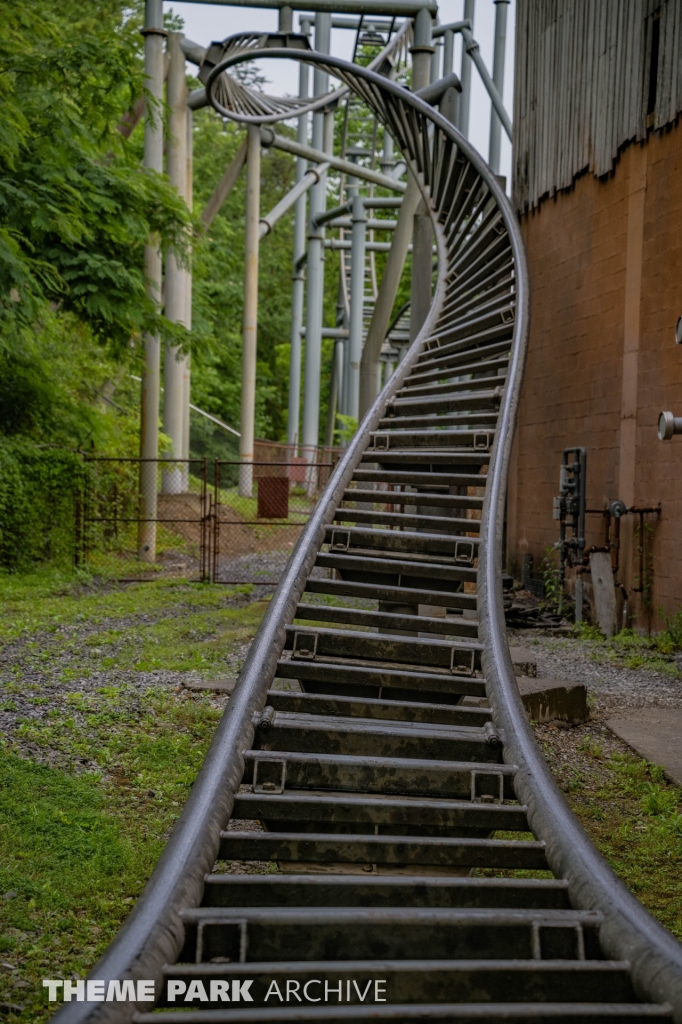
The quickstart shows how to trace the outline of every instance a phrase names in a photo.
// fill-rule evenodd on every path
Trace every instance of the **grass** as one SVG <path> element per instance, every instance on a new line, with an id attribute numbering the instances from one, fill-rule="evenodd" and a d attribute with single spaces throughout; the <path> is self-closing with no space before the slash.
<path id="1" fill-rule="evenodd" d="M 619 667 L 636 670 L 644 667 L 653 671 L 676 677 L 681 674 L 675 660 L 675 654 L 682 649 L 682 641 L 676 623 L 680 615 L 679 610 L 670 622 L 666 630 L 654 636 L 641 635 L 630 629 L 625 629 L 608 640 L 604 636 L 597 627 L 583 623 L 575 626 L 576 636 L 590 644 L 590 653 L 594 660 L 611 663 Z"/>
<path id="2" fill-rule="evenodd" d="M 41 978 L 84 976 L 111 941 L 148 879 L 188 795 L 222 711 L 222 701 L 172 686 L 187 673 L 209 678 L 228 670 L 234 674 L 267 604 L 252 600 L 251 588 L 209 586 L 164 580 L 125 586 L 99 582 L 86 575 L 43 570 L 28 577 L 0 576 L 0 641 L 10 653 L 0 684 L 0 710 L 13 714 L 13 728 L 0 741 L 0 1004 L 14 1024 L 41 1024 L 50 1016 Z M 538 728 L 540 740 L 569 802 L 600 850 L 640 900 L 682 939 L 682 794 L 666 783 L 660 770 L 624 753 L 595 726 L 565 731 Z M 97 684 L 83 690 L 73 683 L 96 678 Z M 152 673 L 150 685 L 140 685 L 141 673 Z"/>
<path id="3" fill-rule="evenodd" d="M 593 724 L 579 729 L 558 732 L 541 726 L 538 731 L 543 750 L 573 810 L 592 840 L 617 874 L 645 906 L 681 940 L 682 933 L 682 791 L 667 782 L 661 769 L 628 752 L 623 745 Z"/>
<path id="4" fill-rule="evenodd" d="M 0 600 L 4 613 L 0 626 L 0 641 L 9 653 L 0 682 L 0 710 L 14 712 L 12 728 L 0 740 L 0 1008 L 20 1024 L 38 1024 L 50 1016 L 41 978 L 84 976 L 111 941 L 148 879 L 188 795 L 225 703 L 208 694 L 190 693 L 179 685 L 188 673 L 209 679 L 226 671 L 235 674 L 268 602 L 251 600 L 251 587 L 206 586 L 166 580 L 127 586 L 103 584 L 84 575 L 44 570 L 28 577 L 0 576 Z M 140 683 L 140 674 L 163 670 L 162 682 Z M 81 681 L 95 677 L 95 683 L 83 691 Z"/>

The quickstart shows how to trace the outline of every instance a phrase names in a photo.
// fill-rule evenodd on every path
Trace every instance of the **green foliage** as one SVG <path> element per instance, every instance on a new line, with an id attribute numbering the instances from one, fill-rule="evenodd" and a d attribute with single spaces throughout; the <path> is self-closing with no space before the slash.
<path id="1" fill-rule="evenodd" d="M 682 607 L 679 607 L 672 616 L 668 616 L 664 610 L 661 610 L 661 616 L 666 624 L 666 628 L 656 639 L 656 643 L 660 651 L 665 654 L 669 654 L 682 649 Z"/>
<path id="2" fill-rule="evenodd" d="M 584 621 L 574 624 L 574 633 L 581 639 L 591 641 L 603 641 L 605 638 L 598 626 L 591 625 Z"/>
<path id="3" fill-rule="evenodd" d="M 337 414 L 336 420 L 341 426 L 334 431 L 334 437 L 335 443 L 348 443 L 352 438 L 357 430 L 358 424 L 357 418 L 342 414 Z"/>
<path id="4" fill-rule="evenodd" d="M 554 614 L 560 613 L 565 602 L 558 566 L 556 564 L 556 550 L 552 547 L 547 547 L 542 565 L 542 575 L 545 593 L 543 608 Z"/>
<path id="5" fill-rule="evenodd" d="M 143 90 L 138 11 L 123 0 L 97 0 L 85 5 L 69 0 L 56 5 L 47 0 L 33 0 L 0 6 L 0 94 L 4 118 L 0 131 L 0 347 L 14 351 L 37 331 L 47 308 L 74 313 L 100 340 L 121 350 L 144 331 L 157 331 L 181 339 L 185 332 L 174 330 L 157 314 L 146 295 L 143 268 L 143 247 L 150 234 L 180 249 L 189 217 L 185 205 L 160 175 L 141 169 L 139 142 L 125 140 L 117 124 Z"/>
<path id="6" fill-rule="evenodd" d="M 193 402 L 238 429 L 240 417 L 245 227 L 244 222 L 245 176 L 244 172 L 206 233 L 196 241 L 193 257 L 194 291 L 193 324 L 205 343 L 193 362 Z M 276 440 L 285 436 L 288 393 L 292 253 L 292 213 L 282 219 L 260 245 L 260 281 L 256 412 L 256 435 Z M 195 209 L 201 211 L 242 141 L 243 130 L 232 124 L 224 125 L 212 110 L 203 110 L 195 116 L 194 153 Z M 287 155 L 270 148 L 262 153 L 261 208 L 264 213 L 275 205 L 294 183 L 295 164 Z"/>
<path id="7" fill-rule="evenodd" d="M 66 564 L 74 557 L 74 503 L 84 472 L 82 461 L 76 453 L 49 447 L 42 447 L 25 439 L 3 439 L 0 435 L 0 566 L 9 570 L 27 569 L 32 562 L 49 559 Z"/>

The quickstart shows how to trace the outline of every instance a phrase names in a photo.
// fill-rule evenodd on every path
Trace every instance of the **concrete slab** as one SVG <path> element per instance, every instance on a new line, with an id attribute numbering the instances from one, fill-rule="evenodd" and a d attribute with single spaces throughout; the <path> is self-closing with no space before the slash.
<path id="1" fill-rule="evenodd" d="M 537 659 L 534 651 L 524 647 L 510 646 L 509 648 L 513 665 L 516 676 L 537 677 Z"/>
<path id="2" fill-rule="evenodd" d="M 539 722 L 563 721 L 572 724 L 584 722 L 588 719 L 587 693 L 585 685 L 568 680 L 543 678 L 531 678 L 523 676 L 517 678 L 517 684 L 526 710 L 530 719 Z"/>
<path id="3" fill-rule="evenodd" d="M 236 677 L 224 677 L 214 680 L 204 680 L 197 682 L 190 682 L 186 684 L 186 689 L 191 691 L 214 692 L 223 694 L 232 692 L 236 683 Z"/>
<path id="4" fill-rule="evenodd" d="M 682 787 L 682 709 L 666 708 L 639 708 L 606 722 L 607 727 L 643 758 L 663 768 L 666 775 L 675 785 Z"/>

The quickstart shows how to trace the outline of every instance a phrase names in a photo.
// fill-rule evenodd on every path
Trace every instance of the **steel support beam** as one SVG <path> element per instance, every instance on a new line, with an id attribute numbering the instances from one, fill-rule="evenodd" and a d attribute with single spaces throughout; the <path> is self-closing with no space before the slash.
<path id="1" fill-rule="evenodd" d="M 360 166 L 356 166 L 352 161 L 339 158 L 318 148 L 303 145 L 293 140 L 277 134 L 269 126 L 261 129 L 263 147 L 273 146 L 283 151 L 315 163 L 321 163 L 325 162 L 335 169 L 389 189 L 395 192 L 404 193 L 406 189 L 406 185 L 392 177 Z M 314 118 L 322 118 L 323 114 L 314 114 Z"/>
<path id="2" fill-rule="evenodd" d="M 145 109 L 144 166 L 160 173 L 163 171 L 163 125 L 162 114 L 164 67 L 163 41 L 164 37 L 162 0 L 145 0 L 145 70 L 147 94 Z M 140 439 L 140 455 L 143 460 L 156 460 L 158 456 L 160 373 L 160 338 L 146 333 L 144 337 L 144 359 L 142 371 Z M 142 461 L 140 465 L 140 522 L 138 530 L 138 559 L 145 562 L 154 562 L 156 553 L 157 486 L 155 462 Z M 145 246 L 145 271 L 148 295 L 160 309 L 161 299 L 162 260 L 160 250 L 151 238 Z"/>
<path id="3" fill-rule="evenodd" d="M 435 15 L 437 11 L 437 0 L 430 0 L 420 3 L 415 0 L 295 0 L 289 5 L 293 11 L 365 15 L 374 14 L 390 16 L 411 17 L 417 15 L 422 9 Z M 279 9 L 282 3 L 277 0 L 186 0 L 191 3 L 209 3 L 220 5 L 266 9 Z"/>
<path id="4" fill-rule="evenodd" d="M 243 327 L 242 378 L 240 438 L 239 495 L 245 497 L 252 496 L 255 423 L 255 408 L 257 344 L 258 288 L 260 193 L 260 132 L 258 126 L 248 126 L 246 209 L 245 273 Z"/>
<path id="5" fill-rule="evenodd" d="M 247 150 L 247 143 L 246 138 L 241 144 L 232 160 L 228 165 L 220 181 L 206 204 L 200 218 L 204 227 L 208 228 L 211 224 L 234 186 L 246 162 Z"/>
<path id="6" fill-rule="evenodd" d="M 422 327 L 431 305 L 431 294 L 433 235 L 431 221 L 425 203 L 421 200 L 414 215 L 411 283 L 410 300 L 410 342 L 414 341 Z"/>
<path id="7" fill-rule="evenodd" d="M 347 387 L 346 408 L 347 414 L 357 420 L 359 415 L 360 383 L 360 368 L 363 344 L 363 320 L 365 297 L 365 273 L 367 217 L 362 197 L 356 194 L 352 201 L 352 235 L 350 295 L 349 337 L 347 367 Z"/>
<path id="8" fill-rule="evenodd" d="M 507 20 L 509 0 L 494 0 L 496 8 L 495 19 L 495 32 L 492 80 L 502 100 L 503 100 L 506 44 Z M 495 174 L 500 174 L 501 136 L 501 122 L 494 106 L 491 110 L 488 163 Z"/>
<path id="9" fill-rule="evenodd" d="M 421 197 L 417 183 L 410 177 L 398 217 L 393 239 L 384 270 L 363 350 L 360 372 L 359 416 L 360 420 L 373 405 L 377 393 L 379 359 L 381 348 L 391 322 L 392 313 L 411 239 L 414 215 Z M 427 10 L 422 10 L 416 18 L 414 44 L 412 48 L 413 63 L 412 86 L 415 92 L 429 85 L 432 47 L 431 42 L 432 20 Z"/>
<path id="10" fill-rule="evenodd" d="M 178 347 L 166 344 L 164 357 L 163 431 L 170 438 L 172 446 L 168 456 L 172 466 L 162 472 L 162 490 L 164 494 L 177 494 L 183 492 L 185 480 L 181 465 L 173 460 L 183 459 L 185 416 L 185 375 L 188 356 Z M 181 46 L 182 33 L 171 32 L 168 36 L 167 48 L 170 60 L 167 81 L 167 103 L 169 110 L 169 136 L 166 150 L 167 171 L 170 182 L 184 199 L 187 192 L 187 120 L 185 58 Z M 167 257 L 165 281 L 165 315 L 170 322 L 187 326 L 187 268 L 180 265 L 175 253 L 169 252 Z"/>
<path id="11" fill-rule="evenodd" d="M 466 48 L 463 39 L 461 62 L 461 72 L 460 76 L 462 89 L 460 98 L 458 128 L 466 138 L 469 134 L 469 124 L 471 100 L 471 85 L 472 59 Z M 475 0 L 464 0 L 464 19 L 470 21 L 471 25 L 470 31 L 473 32 L 475 9 Z"/>
<path id="12" fill-rule="evenodd" d="M 191 357 L 188 353 L 185 360 L 183 379 L 183 435 L 182 458 L 188 461 L 190 456 L 191 399 Z M 193 208 L 193 113 L 188 107 L 186 124 L 187 132 L 186 159 L 186 184 L 185 199 L 190 212 Z M 192 270 L 191 263 L 185 275 L 186 293 L 185 326 L 190 331 L 192 326 Z M 189 466 L 186 462 L 183 467 L 184 483 L 183 490 L 187 491 L 189 487 Z"/>
<path id="13" fill-rule="evenodd" d="M 303 192 L 296 201 L 294 229 L 294 242 L 292 284 L 292 320 L 291 325 L 287 439 L 288 444 L 297 445 L 299 436 L 301 371 L 301 328 L 303 321 L 304 287 L 304 266 L 299 263 L 306 250 L 306 226 L 307 196 Z M 299 70 L 299 97 L 304 100 L 309 94 L 309 66 L 301 62 Z M 308 141 L 308 115 L 302 115 L 298 118 L 297 133 L 297 143 L 305 146 Z M 296 165 L 296 182 L 302 181 L 307 172 L 307 161 L 299 155 Z M 305 35 L 309 34 L 309 24 L 303 20 L 301 24 L 301 30 Z"/>
<path id="14" fill-rule="evenodd" d="M 310 227 L 308 245 L 307 280 L 307 323 L 305 353 L 303 424 L 302 431 L 302 443 L 311 455 L 319 440 L 321 351 L 324 287 L 324 228 L 316 224 L 315 217 L 324 212 L 326 205 L 326 173 L 310 191 Z M 313 116 L 313 148 L 328 154 L 333 148 L 333 115 L 316 112 Z M 331 14 L 323 14 L 316 19 L 315 34 L 315 50 L 322 53 L 329 53 L 331 40 Z M 329 87 L 329 74 L 321 68 L 314 68 L 313 93 L 315 97 L 325 94 Z"/>
<path id="15" fill-rule="evenodd" d="M 482 81 L 490 97 L 494 108 L 510 140 L 512 136 L 512 123 L 506 110 L 499 92 L 488 71 L 480 54 L 480 48 L 469 29 L 463 28 L 462 34 L 466 50 L 476 66 Z"/>

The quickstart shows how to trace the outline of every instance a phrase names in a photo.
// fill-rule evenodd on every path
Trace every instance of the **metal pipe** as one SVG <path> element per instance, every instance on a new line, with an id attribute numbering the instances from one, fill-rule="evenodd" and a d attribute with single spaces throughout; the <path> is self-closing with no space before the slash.
<path id="1" fill-rule="evenodd" d="M 361 19 L 358 17 L 352 18 L 332 17 L 332 29 L 345 29 L 357 31 L 361 26 Z M 371 23 L 377 30 L 382 31 L 390 30 L 395 31 L 402 27 L 402 23 L 395 23 L 395 19 L 391 18 L 384 20 L 372 18 Z M 315 16 L 313 15 L 309 20 L 310 24 L 315 25 Z"/>
<path id="2" fill-rule="evenodd" d="M 468 138 L 471 100 L 471 84 L 472 60 L 463 42 L 462 49 L 460 78 L 462 87 L 462 91 L 460 99 L 458 128 L 464 136 Z M 473 32 L 475 11 L 475 0 L 464 0 L 464 19 L 470 22 L 469 32 Z"/>
<path id="3" fill-rule="evenodd" d="M 467 52 L 475 64 L 486 89 L 503 126 L 510 140 L 512 136 L 512 124 L 508 114 L 504 107 L 501 97 L 495 84 L 491 78 L 480 54 L 479 44 L 475 40 L 469 30 L 463 29 L 462 34 Z"/>
<path id="4" fill-rule="evenodd" d="M 362 198 L 356 194 L 352 201 L 352 215 L 350 295 L 349 337 L 347 369 L 348 387 L 346 404 L 347 414 L 357 420 L 359 416 L 360 367 L 363 345 L 363 321 L 365 297 L 365 262 L 366 258 L 365 245 L 368 220 Z"/>
<path id="5" fill-rule="evenodd" d="M 503 100 L 505 63 L 507 18 L 509 0 L 494 0 L 496 9 L 495 16 L 495 31 L 492 80 L 498 91 L 501 100 Z M 488 163 L 495 174 L 500 174 L 501 128 L 500 119 L 494 107 L 491 109 Z"/>
<path id="6" fill-rule="evenodd" d="M 397 224 L 397 220 L 381 219 L 376 219 L 372 218 L 367 221 L 367 230 L 394 230 Z M 332 229 L 347 228 L 351 228 L 353 222 L 352 217 L 336 217 L 332 220 L 325 220 L 326 225 Z"/>
<path id="7" fill-rule="evenodd" d="M 322 174 L 319 182 L 310 190 L 310 227 L 308 239 L 307 284 L 307 325 L 304 370 L 304 386 L 302 442 L 309 454 L 309 460 L 314 461 L 314 451 L 319 442 L 319 426 L 321 353 L 324 286 L 324 228 L 315 224 L 315 216 L 324 212 L 326 205 L 326 174 Z M 312 142 L 314 150 L 330 153 L 333 149 L 333 114 L 329 115 L 329 121 L 325 124 L 326 115 L 317 111 L 313 116 Z M 331 40 L 331 14 L 323 14 L 316 19 L 315 34 L 315 50 L 321 53 L 329 53 Z M 329 73 L 317 66 L 314 70 L 313 85 L 313 96 L 326 94 L 329 87 Z M 314 489 L 315 482 L 311 478 L 308 482 L 310 488 Z"/>
<path id="8" fill-rule="evenodd" d="M 185 56 L 188 61 L 198 66 L 202 63 L 207 51 L 204 46 L 189 39 L 183 35 L 180 41 L 180 45 Z"/>
<path id="9" fill-rule="evenodd" d="M 430 84 L 416 93 L 420 98 L 432 105 L 436 105 L 440 102 L 447 91 L 451 88 L 461 91 L 461 86 L 459 77 L 452 70 L 450 73 L 435 81 Z"/>
<path id="10" fill-rule="evenodd" d="M 189 353 L 185 358 L 183 382 L 183 435 L 182 458 L 188 461 L 190 457 L 190 429 L 191 425 L 190 414 L 191 405 L 190 401 L 191 393 L 191 357 Z M 187 107 L 186 130 L 186 185 L 185 198 L 189 211 L 193 210 L 193 115 L 191 110 Z M 185 325 L 189 331 L 192 326 L 192 268 L 190 263 L 185 276 L 186 294 Z M 189 487 L 189 465 L 186 461 L 183 470 L 183 490 L 187 491 Z M 187 259 L 191 259 L 190 253 Z"/>
<path id="11" fill-rule="evenodd" d="M 293 32 L 293 9 L 290 5 L 286 4 L 279 8 L 278 27 L 279 33 L 288 34 Z"/>
<path id="12" fill-rule="evenodd" d="M 350 251 L 352 248 L 352 242 L 347 239 L 325 239 L 324 244 L 324 248 L 334 250 L 346 250 Z M 366 252 L 379 252 L 390 253 L 394 249 L 395 237 L 393 242 L 366 242 Z M 412 244 L 409 242 L 406 252 L 412 253 Z M 384 276 L 387 273 L 385 269 Z"/>
<path id="13" fill-rule="evenodd" d="M 443 60 L 443 65 L 442 72 L 444 77 L 452 73 L 454 66 L 454 30 L 448 29 L 444 31 Z"/>
<path id="14" fill-rule="evenodd" d="M 473 24 L 471 20 L 467 18 L 463 20 L 433 26 L 432 35 L 434 39 L 442 37 L 446 38 L 448 34 L 461 32 L 464 27 L 472 30 Z"/>
<path id="15" fill-rule="evenodd" d="M 147 97 L 145 101 L 145 125 L 143 166 L 161 173 L 163 169 L 163 133 L 162 110 L 164 70 L 163 39 L 164 38 L 162 0 L 145 0 L 145 73 L 147 81 Z M 140 455 L 142 460 L 158 460 L 158 428 L 160 373 L 160 340 L 157 335 L 145 334 L 141 392 Z M 140 521 L 138 529 L 138 557 L 140 561 L 154 562 L 156 553 L 156 528 L 157 500 L 156 461 L 141 461 L 140 466 L 139 491 L 140 499 Z M 145 246 L 144 259 L 148 294 L 156 306 L 160 309 L 161 295 L 162 263 L 159 246 L 151 238 Z"/>
<path id="16" fill-rule="evenodd" d="M 170 59 L 167 80 L 167 103 L 169 110 L 169 137 L 167 141 L 167 172 L 170 182 L 184 199 L 187 191 L 187 123 L 185 57 L 180 45 L 182 33 L 170 32 L 167 41 L 167 51 Z M 163 430 L 170 439 L 172 448 L 166 457 L 172 462 L 183 458 L 184 424 L 184 382 L 186 357 L 178 346 L 165 345 L 164 360 Z M 165 280 L 165 315 L 169 322 L 186 325 L 187 303 L 187 271 L 179 262 L 172 250 L 167 256 Z M 162 493 L 167 494 L 182 493 L 184 472 L 176 461 L 171 467 L 162 471 Z"/>
<path id="17" fill-rule="evenodd" d="M 354 174 L 360 178 L 396 192 L 405 193 L 406 185 L 387 175 L 359 166 L 355 166 L 352 161 L 339 158 L 330 153 L 326 153 L 318 148 L 307 146 L 275 133 L 271 128 L 263 127 L 261 131 L 263 146 L 268 147 L 272 146 L 315 163 L 327 162 L 333 168 L 348 174 Z M 323 118 L 320 113 L 313 116 Z"/>
<path id="18" fill-rule="evenodd" d="M 414 215 L 421 198 L 419 187 L 410 174 L 377 296 L 362 354 L 360 373 L 359 419 L 363 417 L 373 405 L 377 392 L 379 355 L 391 320 L 391 316 L 411 239 Z M 411 51 L 413 59 L 412 80 L 413 91 L 417 92 L 429 84 L 431 47 L 431 17 L 427 10 L 422 10 L 415 20 L 414 44 Z M 382 243 L 369 243 L 367 249 Z"/>
<path id="19" fill-rule="evenodd" d="M 337 341 L 334 347 L 330 384 L 330 388 L 324 444 L 328 449 L 334 446 L 334 435 L 339 398 L 341 379 L 343 372 L 343 342 Z"/>
<path id="20" fill-rule="evenodd" d="M 422 199 L 414 215 L 412 264 L 410 302 L 410 342 L 414 341 L 422 327 L 431 305 L 432 256 L 433 234 L 431 222 L 426 205 Z"/>
<path id="21" fill-rule="evenodd" d="M 306 253 L 306 226 L 307 196 L 303 192 L 296 201 L 294 232 L 292 287 L 292 320 L 291 324 L 287 440 L 291 446 L 298 443 L 300 411 L 301 363 L 301 327 L 303 319 L 304 285 L 304 266 L 300 261 Z M 301 63 L 299 69 L 299 98 L 306 99 L 309 94 L 309 65 Z M 309 115 L 305 114 L 298 117 L 297 132 L 297 141 L 299 145 L 307 144 Z M 307 161 L 299 155 L 296 165 L 296 173 L 297 181 L 302 180 L 307 170 Z M 304 35 L 309 35 L 309 22 L 301 18 L 301 30 Z"/>
<path id="22" fill-rule="evenodd" d="M 267 236 L 275 225 L 288 211 L 313 185 L 318 183 L 321 176 L 329 169 L 329 164 L 320 164 L 315 168 L 311 168 L 297 184 L 280 201 L 269 213 L 260 218 L 259 235 L 261 239 Z"/>
<path id="23" fill-rule="evenodd" d="M 220 181 L 203 209 L 200 220 L 205 227 L 209 227 L 233 188 L 246 162 L 247 150 L 247 143 L 246 138 L 240 145 L 235 155 L 228 165 Z"/>
<path id="24" fill-rule="evenodd" d="M 381 15 L 411 17 L 417 15 L 422 9 L 434 14 L 438 11 L 436 0 L 425 0 L 421 3 L 416 0 L 295 0 L 290 5 L 292 10 L 310 12 L 367 15 L 373 13 Z M 212 4 L 263 9 L 278 9 L 282 4 L 276 0 L 208 0 Z M 207 0 L 186 0 L 191 3 L 205 3 Z"/>
<path id="25" fill-rule="evenodd" d="M 242 377 L 240 436 L 239 496 L 246 497 L 252 496 L 253 480 L 253 455 L 254 451 L 257 342 L 259 233 L 260 193 L 260 132 L 257 126 L 248 125 L 248 141 L 247 164 L 245 272 L 243 328 Z"/>
<path id="26" fill-rule="evenodd" d="M 321 332 L 322 338 L 341 339 L 346 339 L 349 335 L 349 329 L 342 327 L 335 327 L 333 328 L 323 327 Z M 302 327 L 300 332 L 302 337 L 306 337 L 306 328 Z"/>

